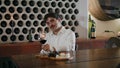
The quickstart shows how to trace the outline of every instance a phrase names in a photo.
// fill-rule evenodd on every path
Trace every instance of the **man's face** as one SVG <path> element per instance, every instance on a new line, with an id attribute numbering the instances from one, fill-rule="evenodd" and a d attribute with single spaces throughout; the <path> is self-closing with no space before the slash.
<path id="1" fill-rule="evenodd" d="M 58 19 L 50 17 L 48 18 L 47 18 L 46 22 L 49 28 L 53 31 L 54 31 L 59 27 L 58 24 L 60 23 Z"/>

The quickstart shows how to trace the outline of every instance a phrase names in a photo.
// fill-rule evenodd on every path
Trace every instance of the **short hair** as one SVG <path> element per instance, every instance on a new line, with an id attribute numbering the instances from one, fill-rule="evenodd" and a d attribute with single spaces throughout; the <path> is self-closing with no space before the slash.
<path id="1" fill-rule="evenodd" d="M 47 14 L 44 16 L 44 20 L 46 23 L 46 20 L 50 17 L 54 18 L 59 19 L 60 17 L 58 13 L 57 13 L 52 12 Z"/>

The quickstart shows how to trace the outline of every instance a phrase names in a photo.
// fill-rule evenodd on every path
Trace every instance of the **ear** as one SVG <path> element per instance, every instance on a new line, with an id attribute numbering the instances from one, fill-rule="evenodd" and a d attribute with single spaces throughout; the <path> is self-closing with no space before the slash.
<path id="1" fill-rule="evenodd" d="M 61 21 L 63 19 L 59 18 L 58 17 L 58 21 Z"/>

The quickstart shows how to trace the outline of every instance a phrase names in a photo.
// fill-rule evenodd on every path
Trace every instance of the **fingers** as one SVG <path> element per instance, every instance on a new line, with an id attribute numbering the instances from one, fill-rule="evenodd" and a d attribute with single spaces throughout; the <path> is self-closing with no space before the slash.
<path id="1" fill-rule="evenodd" d="M 46 51 L 50 51 L 50 47 L 47 43 L 46 45 L 44 45 L 43 44 L 42 49 Z"/>
<path id="2" fill-rule="evenodd" d="M 56 51 L 55 47 L 53 47 L 53 51 Z"/>

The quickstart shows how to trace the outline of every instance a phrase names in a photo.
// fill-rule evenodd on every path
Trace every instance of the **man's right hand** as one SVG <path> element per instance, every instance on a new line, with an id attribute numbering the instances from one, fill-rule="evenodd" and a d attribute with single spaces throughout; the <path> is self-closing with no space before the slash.
<path id="1" fill-rule="evenodd" d="M 46 44 L 42 46 L 42 49 L 46 51 L 50 51 L 50 45 L 48 44 Z"/>

